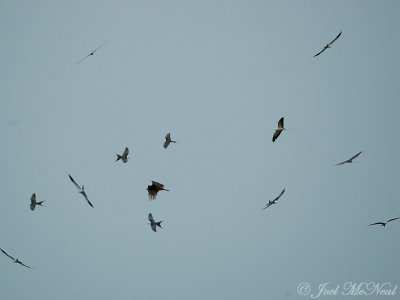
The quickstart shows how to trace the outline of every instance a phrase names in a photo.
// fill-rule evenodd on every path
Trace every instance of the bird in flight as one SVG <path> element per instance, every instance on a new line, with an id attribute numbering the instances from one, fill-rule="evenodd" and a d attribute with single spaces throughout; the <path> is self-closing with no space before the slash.
<path id="1" fill-rule="evenodd" d="M 148 220 L 151 222 L 149 223 L 151 227 L 154 232 L 157 232 L 156 228 L 157 226 L 161 228 L 161 224 L 163 221 L 156 222 L 153 218 L 151 213 L 149 213 L 148 218 Z"/>
<path id="2" fill-rule="evenodd" d="M 274 204 L 276 204 L 280 197 L 284 194 L 285 190 L 284 188 L 281 193 L 274 199 L 273 200 L 269 200 L 269 201 L 263 209 L 263 210 Z"/>
<path id="3" fill-rule="evenodd" d="M 125 163 L 128 161 L 128 157 L 129 151 L 128 147 L 126 147 L 124 153 L 121 155 L 117 154 L 116 153 L 117 157 L 116 161 L 120 160 L 121 158 L 124 164 Z"/>
<path id="4" fill-rule="evenodd" d="M 283 130 L 287 130 L 288 129 L 284 128 L 284 117 L 282 117 L 278 122 L 278 126 L 273 136 L 272 141 L 275 142 L 275 141 L 279 136 Z"/>
<path id="5" fill-rule="evenodd" d="M 107 41 L 101 45 L 86 56 L 77 62 L 75 63 L 77 64 L 81 62 L 90 56 L 93 56 L 95 52 L 99 50 L 101 48 L 106 44 L 109 42 Z"/>
<path id="6" fill-rule="evenodd" d="M 169 132 L 165 137 L 165 141 L 163 147 L 166 149 L 172 141 L 173 144 L 174 143 L 176 143 L 176 141 L 172 140 Z"/>
<path id="7" fill-rule="evenodd" d="M 36 196 L 34 192 L 31 197 L 31 201 L 30 208 L 33 212 L 34 210 L 36 205 L 38 205 L 42 206 L 42 203 L 45 201 L 41 201 L 37 202 L 36 200 Z"/>
<path id="8" fill-rule="evenodd" d="M 396 217 L 396 218 L 391 219 L 385 222 L 379 222 L 370 224 L 367 226 L 376 225 L 380 225 L 384 227 L 388 224 L 386 223 L 388 223 L 395 220 L 400 219 L 400 217 Z"/>
<path id="9" fill-rule="evenodd" d="M 71 176 L 71 175 L 68 174 L 70 179 L 74 185 L 75 185 L 78 190 L 79 193 L 83 195 L 83 196 L 91 207 L 93 208 L 93 206 L 91 202 L 89 201 L 84 189 L 84 185 L 82 185 L 82 188 L 77 184 Z"/>
<path id="10" fill-rule="evenodd" d="M 331 45 L 339 38 L 342 33 L 342 31 L 329 43 L 318 53 L 313 56 L 315 57 L 319 55 L 325 51 L 326 49 L 331 48 Z"/>
<path id="11" fill-rule="evenodd" d="M 358 157 L 362 152 L 362 151 L 358 153 L 345 161 L 342 162 L 337 164 L 338 165 L 342 165 L 346 163 L 352 163 L 354 159 Z"/>
<path id="12" fill-rule="evenodd" d="M 7 256 L 11 259 L 12 259 L 14 263 L 17 263 L 25 267 L 30 268 L 32 267 L 26 265 L 20 261 L 19 262 L 18 258 L 16 259 L 11 256 L 4 251 L 4 250 L 0 248 L 1 251 Z"/>
<path id="13" fill-rule="evenodd" d="M 152 200 L 156 198 L 157 194 L 160 190 L 168 191 L 170 190 L 164 189 L 164 185 L 160 183 L 153 181 L 152 180 L 152 185 L 149 185 L 147 189 L 148 191 L 149 200 Z"/>

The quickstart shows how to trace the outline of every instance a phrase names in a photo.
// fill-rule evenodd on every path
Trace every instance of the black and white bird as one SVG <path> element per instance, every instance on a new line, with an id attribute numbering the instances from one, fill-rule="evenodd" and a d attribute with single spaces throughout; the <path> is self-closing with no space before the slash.
<path id="1" fill-rule="evenodd" d="M 81 62 L 90 56 L 93 56 L 95 52 L 99 50 L 101 48 L 106 44 L 109 42 L 107 41 L 101 45 L 86 56 L 77 62 L 75 63 L 77 64 Z"/>
<path id="2" fill-rule="evenodd" d="M 30 208 L 33 212 L 36 206 L 37 205 L 42 206 L 42 203 L 45 201 L 41 201 L 37 202 L 36 200 L 36 196 L 34 192 L 31 197 L 31 201 Z"/>
<path id="3" fill-rule="evenodd" d="M 126 163 L 128 161 L 128 157 L 129 151 L 128 147 L 126 147 L 124 153 L 122 155 L 116 154 L 117 156 L 116 162 L 117 161 L 121 159 L 124 162 L 122 163 Z"/>
<path id="4" fill-rule="evenodd" d="M 71 176 L 71 175 L 68 174 L 70 179 L 75 186 L 78 190 L 79 193 L 82 194 L 85 199 L 89 205 L 93 208 L 93 205 L 92 204 L 89 200 L 86 194 L 84 189 L 84 185 L 83 184 L 81 188 L 74 180 Z"/>
<path id="5" fill-rule="evenodd" d="M 165 137 L 165 141 L 163 145 L 164 148 L 166 149 L 169 145 L 171 143 L 176 143 L 176 141 L 172 140 L 169 132 Z"/>
<path id="6" fill-rule="evenodd" d="M 156 198 L 157 194 L 160 190 L 168 191 L 170 190 L 165 189 L 163 184 L 153 181 L 152 180 L 152 185 L 149 185 L 147 189 L 148 191 L 149 200 L 152 200 Z"/>
<path id="7" fill-rule="evenodd" d="M 148 220 L 151 222 L 149 223 L 151 227 L 154 232 L 158 232 L 157 231 L 156 227 L 158 226 L 158 227 L 162 228 L 161 225 L 161 224 L 163 221 L 156 222 L 153 218 L 151 213 L 149 213 L 148 218 Z"/>
<path id="8" fill-rule="evenodd" d="M 348 159 L 347 160 L 337 164 L 335 165 L 342 165 L 348 163 L 352 163 L 354 159 L 358 157 L 362 152 L 361 150 L 360 152 Z"/>
<path id="9" fill-rule="evenodd" d="M 275 141 L 279 136 L 283 130 L 287 130 L 288 129 L 284 128 L 284 117 L 282 117 L 278 122 L 278 124 L 277 129 L 276 129 L 272 139 L 273 142 L 275 142 Z"/>
<path id="10" fill-rule="evenodd" d="M 26 265 L 20 261 L 19 262 L 18 258 L 15 258 L 6 253 L 3 249 L 0 248 L 0 249 L 3 253 L 4 254 L 12 260 L 13 260 L 14 263 L 17 263 L 25 267 L 30 268 L 32 267 Z"/>
<path id="11" fill-rule="evenodd" d="M 284 194 L 285 190 L 284 188 L 281 193 L 274 199 L 273 200 L 269 200 L 269 201 L 263 209 L 263 210 L 274 204 L 276 204 L 280 197 Z"/>
<path id="12" fill-rule="evenodd" d="M 388 224 L 386 223 L 388 223 L 395 220 L 400 219 L 400 217 L 396 217 L 396 218 L 391 219 L 385 222 L 378 222 L 370 224 L 367 226 L 376 225 L 380 225 L 384 227 Z"/>
<path id="13" fill-rule="evenodd" d="M 332 41 L 327 44 L 326 45 L 320 52 L 314 55 L 314 57 L 318 56 L 319 55 L 325 51 L 326 49 L 331 48 L 331 45 L 339 38 L 342 33 L 342 30 Z"/>

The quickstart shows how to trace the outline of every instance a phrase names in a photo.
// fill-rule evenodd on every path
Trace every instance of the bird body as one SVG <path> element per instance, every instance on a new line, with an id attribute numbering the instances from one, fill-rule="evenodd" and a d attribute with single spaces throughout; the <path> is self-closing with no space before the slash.
<path id="1" fill-rule="evenodd" d="M 89 200 L 86 194 L 84 189 L 84 185 L 83 184 L 81 188 L 74 180 L 71 176 L 71 175 L 68 174 L 70 179 L 72 182 L 76 187 L 77 188 L 79 193 L 82 194 L 85 199 L 89 205 L 93 208 L 93 205 L 92 204 Z"/>
<path id="2" fill-rule="evenodd" d="M 126 147 L 124 153 L 122 155 L 116 154 L 117 156 L 116 162 L 117 161 L 121 159 L 124 162 L 122 163 L 126 163 L 128 161 L 128 157 L 129 151 L 128 147 Z"/>
<path id="3" fill-rule="evenodd" d="M 31 197 L 31 201 L 30 208 L 33 212 L 36 206 L 37 205 L 42 206 L 42 203 L 45 201 L 41 201 L 37 202 L 36 200 L 36 196 L 34 192 Z"/>

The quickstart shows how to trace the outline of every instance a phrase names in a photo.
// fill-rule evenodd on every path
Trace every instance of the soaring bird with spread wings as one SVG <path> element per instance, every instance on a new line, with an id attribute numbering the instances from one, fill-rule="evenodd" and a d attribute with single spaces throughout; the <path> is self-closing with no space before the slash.
<path id="1" fill-rule="evenodd" d="M 331 45 L 339 38 L 342 33 L 342 31 L 330 42 L 318 53 L 313 56 L 315 57 L 319 55 L 325 51 L 326 49 L 331 48 Z"/>
<path id="2" fill-rule="evenodd" d="M 116 161 L 120 160 L 121 158 L 124 164 L 125 163 L 128 161 L 128 157 L 129 151 L 128 147 L 126 147 L 124 153 L 121 155 L 117 154 L 116 153 L 117 157 Z"/>
<path id="3" fill-rule="evenodd" d="M 161 224 L 163 221 L 156 222 L 153 218 L 151 213 L 149 213 L 148 218 L 148 220 L 151 222 L 149 223 L 151 227 L 154 232 L 158 232 L 157 231 L 156 227 L 158 226 L 158 227 L 162 228 L 161 225 Z"/>
<path id="4" fill-rule="evenodd" d="M 348 159 L 347 160 L 337 164 L 338 165 L 342 165 L 346 163 L 352 163 L 354 159 L 358 157 L 362 152 L 361 150 L 360 152 Z"/>
<path id="5" fill-rule="evenodd" d="M 174 143 L 176 143 L 176 141 L 172 140 L 169 132 L 165 137 L 165 143 L 164 141 L 163 147 L 166 149 L 172 141 L 173 144 Z"/>
<path id="6" fill-rule="evenodd" d="M 81 62 L 90 56 L 93 56 L 95 52 L 99 50 L 101 48 L 106 44 L 109 42 L 107 41 L 100 46 L 94 50 L 86 56 L 77 62 L 75 63 L 77 64 Z"/>
<path id="7" fill-rule="evenodd" d="M 273 200 L 269 200 L 269 201 L 263 209 L 263 210 L 274 204 L 276 204 L 280 197 L 284 194 L 285 190 L 284 188 L 281 193 L 274 199 Z"/>
<path id="8" fill-rule="evenodd" d="M 284 117 L 282 117 L 278 122 L 278 126 L 273 136 L 272 141 L 275 142 L 275 141 L 279 136 L 283 130 L 287 130 L 288 129 L 284 128 Z"/>
<path id="9" fill-rule="evenodd" d="M 370 224 L 367 226 L 376 225 L 380 225 L 384 227 L 388 224 L 386 223 L 388 223 L 395 220 L 400 219 L 400 217 L 396 217 L 396 218 L 391 219 L 385 222 L 378 222 Z"/>
<path id="10" fill-rule="evenodd" d="M 42 203 L 45 201 L 41 201 L 37 202 L 36 200 L 36 196 L 34 192 L 31 197 L 31 201 L 30 208 L 33 212 L 36 206 L 37 205 L 42 206 Z"/>
<path id="11" fill-rule="evenodd" d="M 152 200 L 156 198 L 157 194 L 160 190 L 168 191 L 170 190 L 165 189 L 163 184 L 153 181 L 152 180 L 152 185 L 149 185 L 147 189 L 148 191 L 149 200 Z"/>
<path id="12" fill-rule="evenodd" d="M 78 190 L 79 193 L 82 194 L 85 199 L 89 205 L 93 208 L 93 205 L 92 204 L 89 200 L 86 194 L 84 189 L 84 185 L 83 184 L 81 188 L 74 180 L 71 176 L 71 175 L 68 174 L 70 179 L 75 186 Z"/>
<path id="13" fill-rule="evenodd" d="M 13 260 L 14 263 L 17 263 L 25 267 L 30 268 L 32 267 L 26 265 L 17 259 L 13 257 L 8 254 L 2 249 L 0 247 L 0 249 L 3 253 L 4 254 L 12 260 Z"/>

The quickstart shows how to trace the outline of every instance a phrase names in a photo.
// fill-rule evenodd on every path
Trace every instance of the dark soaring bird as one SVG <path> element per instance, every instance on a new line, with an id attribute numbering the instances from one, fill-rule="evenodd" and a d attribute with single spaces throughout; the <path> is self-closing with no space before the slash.
<path id="1" fill-rule="evenodd" d="M 91 202 L 89 201 L 84 189 L 84 185 L 83 184 L 81 188 L 74 180 L 71 176 L 71 175 L 68 174 L 70 179 L 74 185 L 75 185 L 78 190 L 79 193 L 82 194 L 85 199 L 89 205 L 93 208 L 93 206 Z"/>
<path id="2" fill-rule="evenodd" d="M 395 220 L 400 219 L 400 217 L 396 217 L 396 218 L 391 219 L 385 222 L 379 222 L 370 224 L 367 226 L 376 225 L 380 225 L 384 227 L 388 224 L 386 223 L 388 223 Z"/>
<path id="3" fill-rule="evenodd" d="M 164 185 L 160 183 L 153 181 L 152 180 L 152 185 L 149 185 L 147 189 L 148 191 L 149 200 L 152 200 L 156 198 L 157 194 L 160 190 L 168 191 L 170 190 L 164 189 Z"/>
<path id="4" fill-rule="evenodd" d="M 284 127 L 284 117 L 282 117 L 278 122 L 278 126 L 273 136 L 272 141 L 275 142 L 275 141 L 279 136 L 283 130 L 287 130 Z"/>
<path id="5" fill-rule="evenodd" d="M 157 232 L 156 228 L 157 226 L 161 228 L 161 224 L 163 221 L 156 222 L 153 218 L 151 213 L 149 213 L 148 218 L 150 222 L 151 223 L 149 223 L 151 227 L 154 232 Z"/>
<path id="6" fill-rule="evenodd" d="M 25 267 L 30 268 L 32 267 L 26 265 L 17 259 L 14 258 L 8 254 L 2 249 L 0 248 L 1 251 L 12 260 L 13 260 L 14 263 L 17 263 Z"/>
<path id="7" fill-rule="evenodd" d="M 128 157 L 129 151 L 128 147 L 126 147 L 124 153 L 121 155 L 117 154 L 116 153 L 117 157 L 116 161 L 120 160 L 121 158 L 124 164 L 125 163 L 128 161 Z"/>
<path id="8" fill-rule="evenodd" d="M 176 143 L 176 141 L 172 140 L 169 132 L 165 137 L 165 141 L 163 147 L 166 149 L 171 142 L 174 143 Z"/>
<path id="9" fill-rule="evenodd" d="M 41 201 L 37 202 L 36 200 L 36 196 L 34 192 L 31 197 L 31 201 L 30 208 L 33 212 L 34 210 L 36 205 L 42 206 L 42 203 L 45 201 Z"/>
<path id="10" fill-rule="evenodd" d="M 281 193 L 274 199 L 273 200 L 269 200 L 269 201 L 263 209 L 263 210 L 274 204 L 276 204 L 276 203 L 283 194 L 285 191 L 285 189 L 283 189 Z"/>
<path id="11" fill-rule="evenodd" d="M 90 56 L 93 56 L 95 52 L 99 50 L 101 48 L 106 44 L 109 42 L 107 41 L 93 51 L 83 58 L 76 63 L 77 64 L 81 62 Z"/>
<path id="12" fill-rule="evenodd" d="M 342 31 L 329 43 L 318 53 L 313 56 L 315 57 L 319 55 L 325 51 L 326 49 L 331 48 L 331 45 L 339 38 L 342 33 Z"/>
<path id="13" fill-rule="evenodd" d="M 342 165 L 346 163 L 352 163 L 354 159 L 358 157 L 362 152 L 362 151 L 358 153 L 345 161 L 342 162 L 337 164 L 338 165 Z"/>

